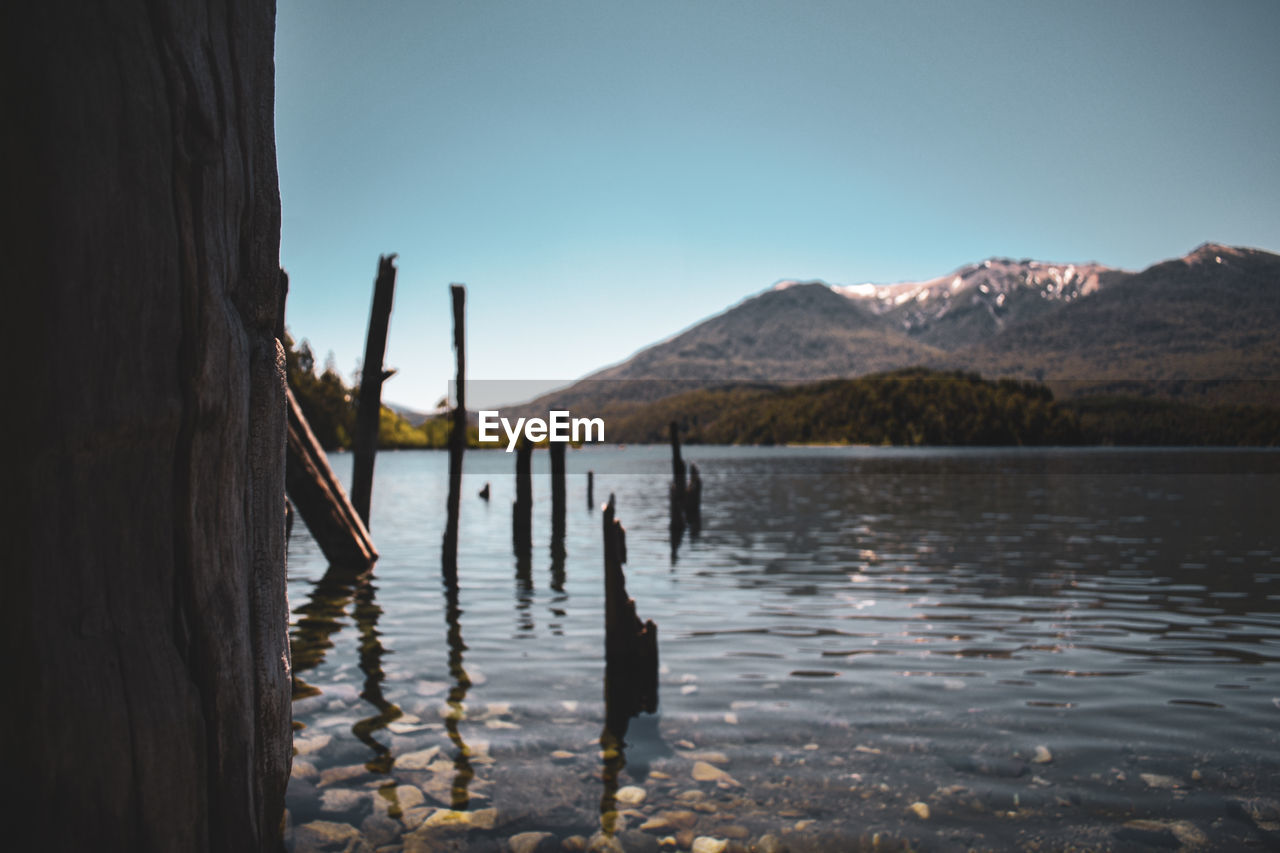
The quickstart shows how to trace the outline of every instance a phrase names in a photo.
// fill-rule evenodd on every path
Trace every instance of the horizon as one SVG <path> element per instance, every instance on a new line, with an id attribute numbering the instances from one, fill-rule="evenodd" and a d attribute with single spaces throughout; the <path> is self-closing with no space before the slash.
<path id="1" fill-rule="evenodd" d="M 960 8 L 888 5 L 662 3 L 642 9 L 604 8 L 564 0 L 540 6 L 388 3 L 375 10 L 285 0 L 277 24 L 277 133 L 283 213 L 281 258 L 291 280 L 287 327 L 348 378 L 362 354 L 378 254 L 396 252 L 400 269 L 385 363 L 400 370 L 383 391 L 386 401 L 425 412 L 444 394 L 453 371 L 447 284 L 467 284 L 468 380 L 537 380 L 562 384 L 618 362 L 786 279 L 850 285 L 927 280 L 990 257 L 1011 257 L 1139 270 L 1211 242 L 1275 251 L 1280 242 L 1280 168 L 1265 141 L 1280 136 L 1280 62 L 1265 37 L 1280 23 L 1280 6 L 1238 1 L 1225 12 L 1182 2 L 1030 9 L 998 1 Z"/>

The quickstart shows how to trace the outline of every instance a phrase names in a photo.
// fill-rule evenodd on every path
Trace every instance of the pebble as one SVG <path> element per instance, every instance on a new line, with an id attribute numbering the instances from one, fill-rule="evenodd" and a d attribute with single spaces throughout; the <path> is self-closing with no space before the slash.
<path id="1" fill-rule="evenodd" d="M 395 761 L 395 768 L 403 770 L 427 770 L 440 752 L 440 746 L 434 746 L 427 749 L 409 753 L 397 757 Z"/>
<path id="2" fill-rule="evenodd" d="M 366 842 L 372 846 L 377 847 L 391 843 L 397 839 L 401 832 L 401 825 L 383 814 L 372 814 L 364 820 L 361 826 L 361 831 Z"/>
<path id="3" fill-rule="evenodd" d="M 295 755 L 300 756 L 310 755 L 327 747 L 332 740 L 332 735 L 324 734 L 301 738 L 294 738 L 294 747 Z"/>
<path id="4" fill-rule="evenodd" d="M 728 846 L 728 841 L 724 839 L 719 839 L 707 836 L 699 836 L 693 841 L 692 848 L 692 853 L 724 853 Z"/>
<path id="5" fill-rule="evenodd" d="M 401 785 L 394 788 L 393 799 L 399 806 L 402 812 L 423 805 L 425 801 L 425 794 L 418 788 L 411 785 Z"/>
<path id="6" fill-rule="evenodd" d="M 1053 756 L 1050 750 L 1045 745 L 1037 745 L 1035 749 L 1034 757 L 1032 759 L 1033 763 L 1040 764 L 1046 764 L 1052 762 Z"/>
<path id="7" fill-rule="evenodd" d="M 611 836 L 601 833 L 597 833 L 590 841 L 586 849 L 591 853 L 626 853 L 625 849 L 620 842 L 615 836 Z"/>
<path id="8" fill-rule="evenodd" d="M 556 750 L 550 753 L 550 757 L 555 761 L 571 761 L 577 756 L 573 753 L 565 750 Z"/>
<path id="9" fill-rule="evenodd" d="M 713 782 L 726 785 L 739 786 L 739 783 L 724 771 L 704 761 L 696 761 L 691 772 L 694 780 L 701 782 Z"/>
<path id="10" fill-rule="evenodd" d="M 630 830 L 617 835 L 626 853 L 657 853 L 659 846 L 657 839 L 652 836 L 637 830 Z"/>
<path id="11" fill-rule="evenodd" d="M 295 831 L 295 851 L 316 851 L 328 849 L 353 850 L 367 850 L 358 829 L 349 824 L 326 821 L 314 821 L 297 827 Z"/>
<path id="12" fill-rule="evenodd" d="M 782 853 L 783 849 L 783 845 L 777 837 L 772 834 L 765 834 L 759 838 L 754 846 L 756 853 Z"/>
<path id="13" fill-rule="evenodd" d="M 497 812 L 496 808 L 490 808 L 473 811 L 458 811 L 442 808 L 431 813 L 422 824 L 422 829 L 432 829 L 442 827 L 488 830 L 493 829 L 496 824 Z"/>
<path id="14" fill-rule="evenodd" d="M 524 832 L 510 837 L 507 842 L 512 853 L 537 853 L 539 846 L 544 844 L 547 839 L 553 839 L 552 833 L 547 832 Z"/>
<path id="15" fill-rule="evenodd" d="M 362 764 L 326 768 L 321 774 L 316 787 L 322 787 L 368 774 L 367 768 Z"/>
<path id="16" fill-rule="evenodd" d="M 328 812 L 343 812 L 350 811 L 358 807 L 364 799 L 368 796 L 367 792 L 354 790 L 347 788 L 333 788 L 323 791 L 321 799 L 321 810 Z"/>
<path id="17" fill-rule="evenodd" d="M 587 843 L 587 839 L 580 835 L 568 836 L 563 840 L 561 846 L 568 853 L 580 853 L 586 849 Z"/>
<path id="18" fill-rule="evenodd" d="M 1144 820 L 1140 819 L 1125 822 L 1124 827 L 1141 831 L 1157 833 L 1171 833 L 1184 848 L 1195 849 L 1208 846 L 1209 839 L 1195 824 L 1186 820 L 1168 821 L 1156 820 Z"/>
<path id="19" fill-rule="evenodd" d="M 1180 781 L 1172 777 L 1164 775 L 1148 773 L 1143 773 L 1139 776 L 1149 787 L 1166 790 L 1180 788 L 1182 785 Z"/>
<path id="20" fill-rule="evenodd" d="M 645 801 L 647 794 L 644 788 L 636 786 L 627 786 L 618 790 L 615 795 L 615 801 L 619 804 L 626 806 L 637 806 Z"/>
<path id="21" fill-rule="evenodd" d="M 713 764 L 727 764 L 731 761 L 725 753 L 717 751 L 701 751 L 688 754 L 686 757 L 696 761 L 701 761 Z"/>
<path id="22" fill-rule="evenodd" d="M 304 780 L 313 778 L 318 775 L 318 771 L 315 765 L 310 762 L 304 761 L 296 760 L 292 762 L 291 774 L 291 778 Z"/>
<path id="23" fill-rule="evenodd" d="M 929 807 L 925 802 L 917 801 L 909 806 L 909 811 L 911 812 L 921 819 L 926 820 L 930 819 L 930 811 Z"/>

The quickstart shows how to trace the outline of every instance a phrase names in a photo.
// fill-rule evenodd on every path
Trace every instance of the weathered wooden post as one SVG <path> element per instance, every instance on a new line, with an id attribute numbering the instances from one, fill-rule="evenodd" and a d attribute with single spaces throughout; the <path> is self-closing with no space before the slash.
<path id="1" fill-rule="evenodd" d="M 672 450 L 672 467 L 673 471 L 672 492 L 682 498 L 686 487 L 686 470 L 681 454 L 678 428 L 676 422 L 670 422 L 669 427 L 669 438 Z"/>
<path id="2" fill-rule="evenodd" d="M 548 450 L 550 459 L 551 483 L 551 514 L 552 518 L 551 551 L 553 557 L 563 557 L 565 552 L 564 543 L 566 525 L 565 444 L 561 442 L 550 442 Z"/>
<path id="3" fill-rule="evenodd" d="M 466 445 L 467 415 L 465 404 L 465 286 L 460 284 L 450 284 L 454 333 L 453 338 L 456 361 L 455 402 L 449 446 L 449 487 L 447 507 L 446 529 L 444 533 L 442 566 L 447 580 L 456 582 L 457 562 L 457 544 L 460 502 L 460 485 L 464 450 Z"/>
<path id="4" fill-rule="evenodd" d="M 528 556 L 532 546 L 532 496 L 531 477 L 532 445 L 521 436 L 516 448 L 516 498 L 513 504 L 513 547 L 517 556 Z"/>
<path id="5" fill-rule="evenodd" d="M 395 253 L 380 257 L 370 314 L 362 371 L 354 438 L 351 501 L 364 524 L 368 528 L 372 485 L 380 422 L 382 383 L 394 373 L 383 368 L 390 313 L 392 309 L 396 272 L 394 262 L 397 257 Z"/>
<path id="6" fill-rule="evenodd" d="M 294 395 L 290 389 L 286 395 L 288 409 L 286 475 L 286 487 L 289 497 L 330 564 L 352 567 L 364 567 L 376 560 L 378 555 L 367 530 L 328 463 L 326 455 L 308 424 Z"/>
<path id="7" fill-rule="evenodd" d="M 606 674 L 605 682 L 606 726 L 619 738 L 625 734 L 630 718 L 643 711 L 650 713 L 656 711 L 658 702 L 658 664 L 657 627 L 652 620 L 641 622 L 636 612 L 635 602 L 627 594 L 623 567 L 627 559 L 625 530 L 615 518 L 615 496 L 611 494 L 603 514 L 603 531 L 605 590 Z"/>

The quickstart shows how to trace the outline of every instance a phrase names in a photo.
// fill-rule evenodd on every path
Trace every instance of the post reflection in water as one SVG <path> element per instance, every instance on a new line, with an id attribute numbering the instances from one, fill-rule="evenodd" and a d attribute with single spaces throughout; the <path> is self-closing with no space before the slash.
<path id="1" fill-rule="evenodd" d="M 307 602 L 295 611 L 299 617 L 290 640 L 293 665 L 293 700 L 318 695 L 321 691 L 303 680 L 300 674 L 320 666 L 333 643 L 333 635 L 341 631 L 347 606 L 354 599 L 353 614 L 359 636 L 359 666 L 365 677 L 361 697 L 379 712 L 352 725 L 352 733 L 373 751 L 373 756 L 365 765 L 370 772 L 388 774 L 393 763 L 389 747 L 373 736 L 403 714 L 401 709 L 383 697 L 382 684 L 385 678 L 381 663 L 384 653 L 377 624 L 383 610 L 375 603 L 376 589 L 369 571 L 358 571 L 331 565 L 323 577 L 316 583 Z"/>
<path id="2" fill-rule="evenodd" d="M 550 588 L 554 593 L 549 610 L 553 618 L 548 627 L 552 636 L 563 636 L 564 630 L 562 621 L 566 616 L 567 612 L 564 606 L 569 597 L 565 587 L 567 579 L 565 567 L 565 550 L 562 531 L 558 539 L 553 538 L 551 550 L 550 581 Z"/>
<path id="3" fill-rule="evenodd" d="M 358 721 L 353 727 L 353 733 L 375 753 L 375 757 L 365 764 L 369 771 L 388 775 L 394 762 L 389 747 L 375 738 L 373 734 L 404 715 L 399 707 L 387 701 L 382 692 L 382 685 L 385 678 L 381 663 L 385 651 L 381 643 L 377 622 L 383 611 L 375 601 L 376 588 L 367 574 L 356 589 L 354 613 L 359 637 L 359 657 L 360 667 L 365 676 L 361 697 L 377 709 L 379 714 Z"/>
<path id="4" fill-rule="evenodd" d="M 456 748 L 454 760 L 455 774 L 450 793 L 451 807 L 455 810 L 465 810 L 470 802 L 469 787 L 474 775 L 470 759 L 470 749 L 461 736 L 459 725 L 465 716 L 465 698 L 472 683 L 464 667 L 463 653 L 467 648 L 463 640 L 460 621 L 462 613 L 459 603 L 459 591 L 456 583 L 445 583 L 448 656 L 448 668 L 454 683 L 447 696 L 448 712 L 444 720 L 447 736 Z"/>
<path id="5" fill-rule="evenodd" d="M 517 554 L 516 559 L 516 588 L 515 592 L 516 604 L 516 637 L 530 637 L 534 635 L 535 626 L 532 610 L 532 606 L 534 598 L 534 588 L 532 576 L 532 558 L 530 552 L 524 551 Z"/>

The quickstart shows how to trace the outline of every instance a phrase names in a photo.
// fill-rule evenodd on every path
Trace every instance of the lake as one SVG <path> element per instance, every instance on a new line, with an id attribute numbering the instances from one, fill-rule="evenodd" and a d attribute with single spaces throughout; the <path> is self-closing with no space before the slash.
<path id="1" fill-rule="evenodd" d="M 776 448 L 687 447 L 703 478 L 702 530 L 674 537 L 668 519 L 669 450 L 663 446 L 569 450 L 565 559 L 552 561 L 548 454 L 534 453 L 534 559 L 518 565 L 511 548 L 515 454 L 469 451 L 464 464 L 456 595 L 448 595 L 440 573 L 448 455 L 432 451 L 382 452 L 377 459 L 370 532 L 382 556 L 365 580 L 331 571 L 303 524 L 295 524 L 288 554 L 296 753 L 287 801 L 290 849 L 305 850 L 745 850 L 1186 849 L 1276 845 L 1280 824 L 1280 452 L 1247 450 Z M 641 618 L 656 621 L 661 665 L 659 712 L 632 719 L 622 746 L 604 738 L 601 503 L 613 492 L 627 536 L 627 586 Z M 330 463 L 346 483 L 352 458 L 334 453 Z M 594 506 L 588 504 L 585 471 L 595 471 Z"/>

